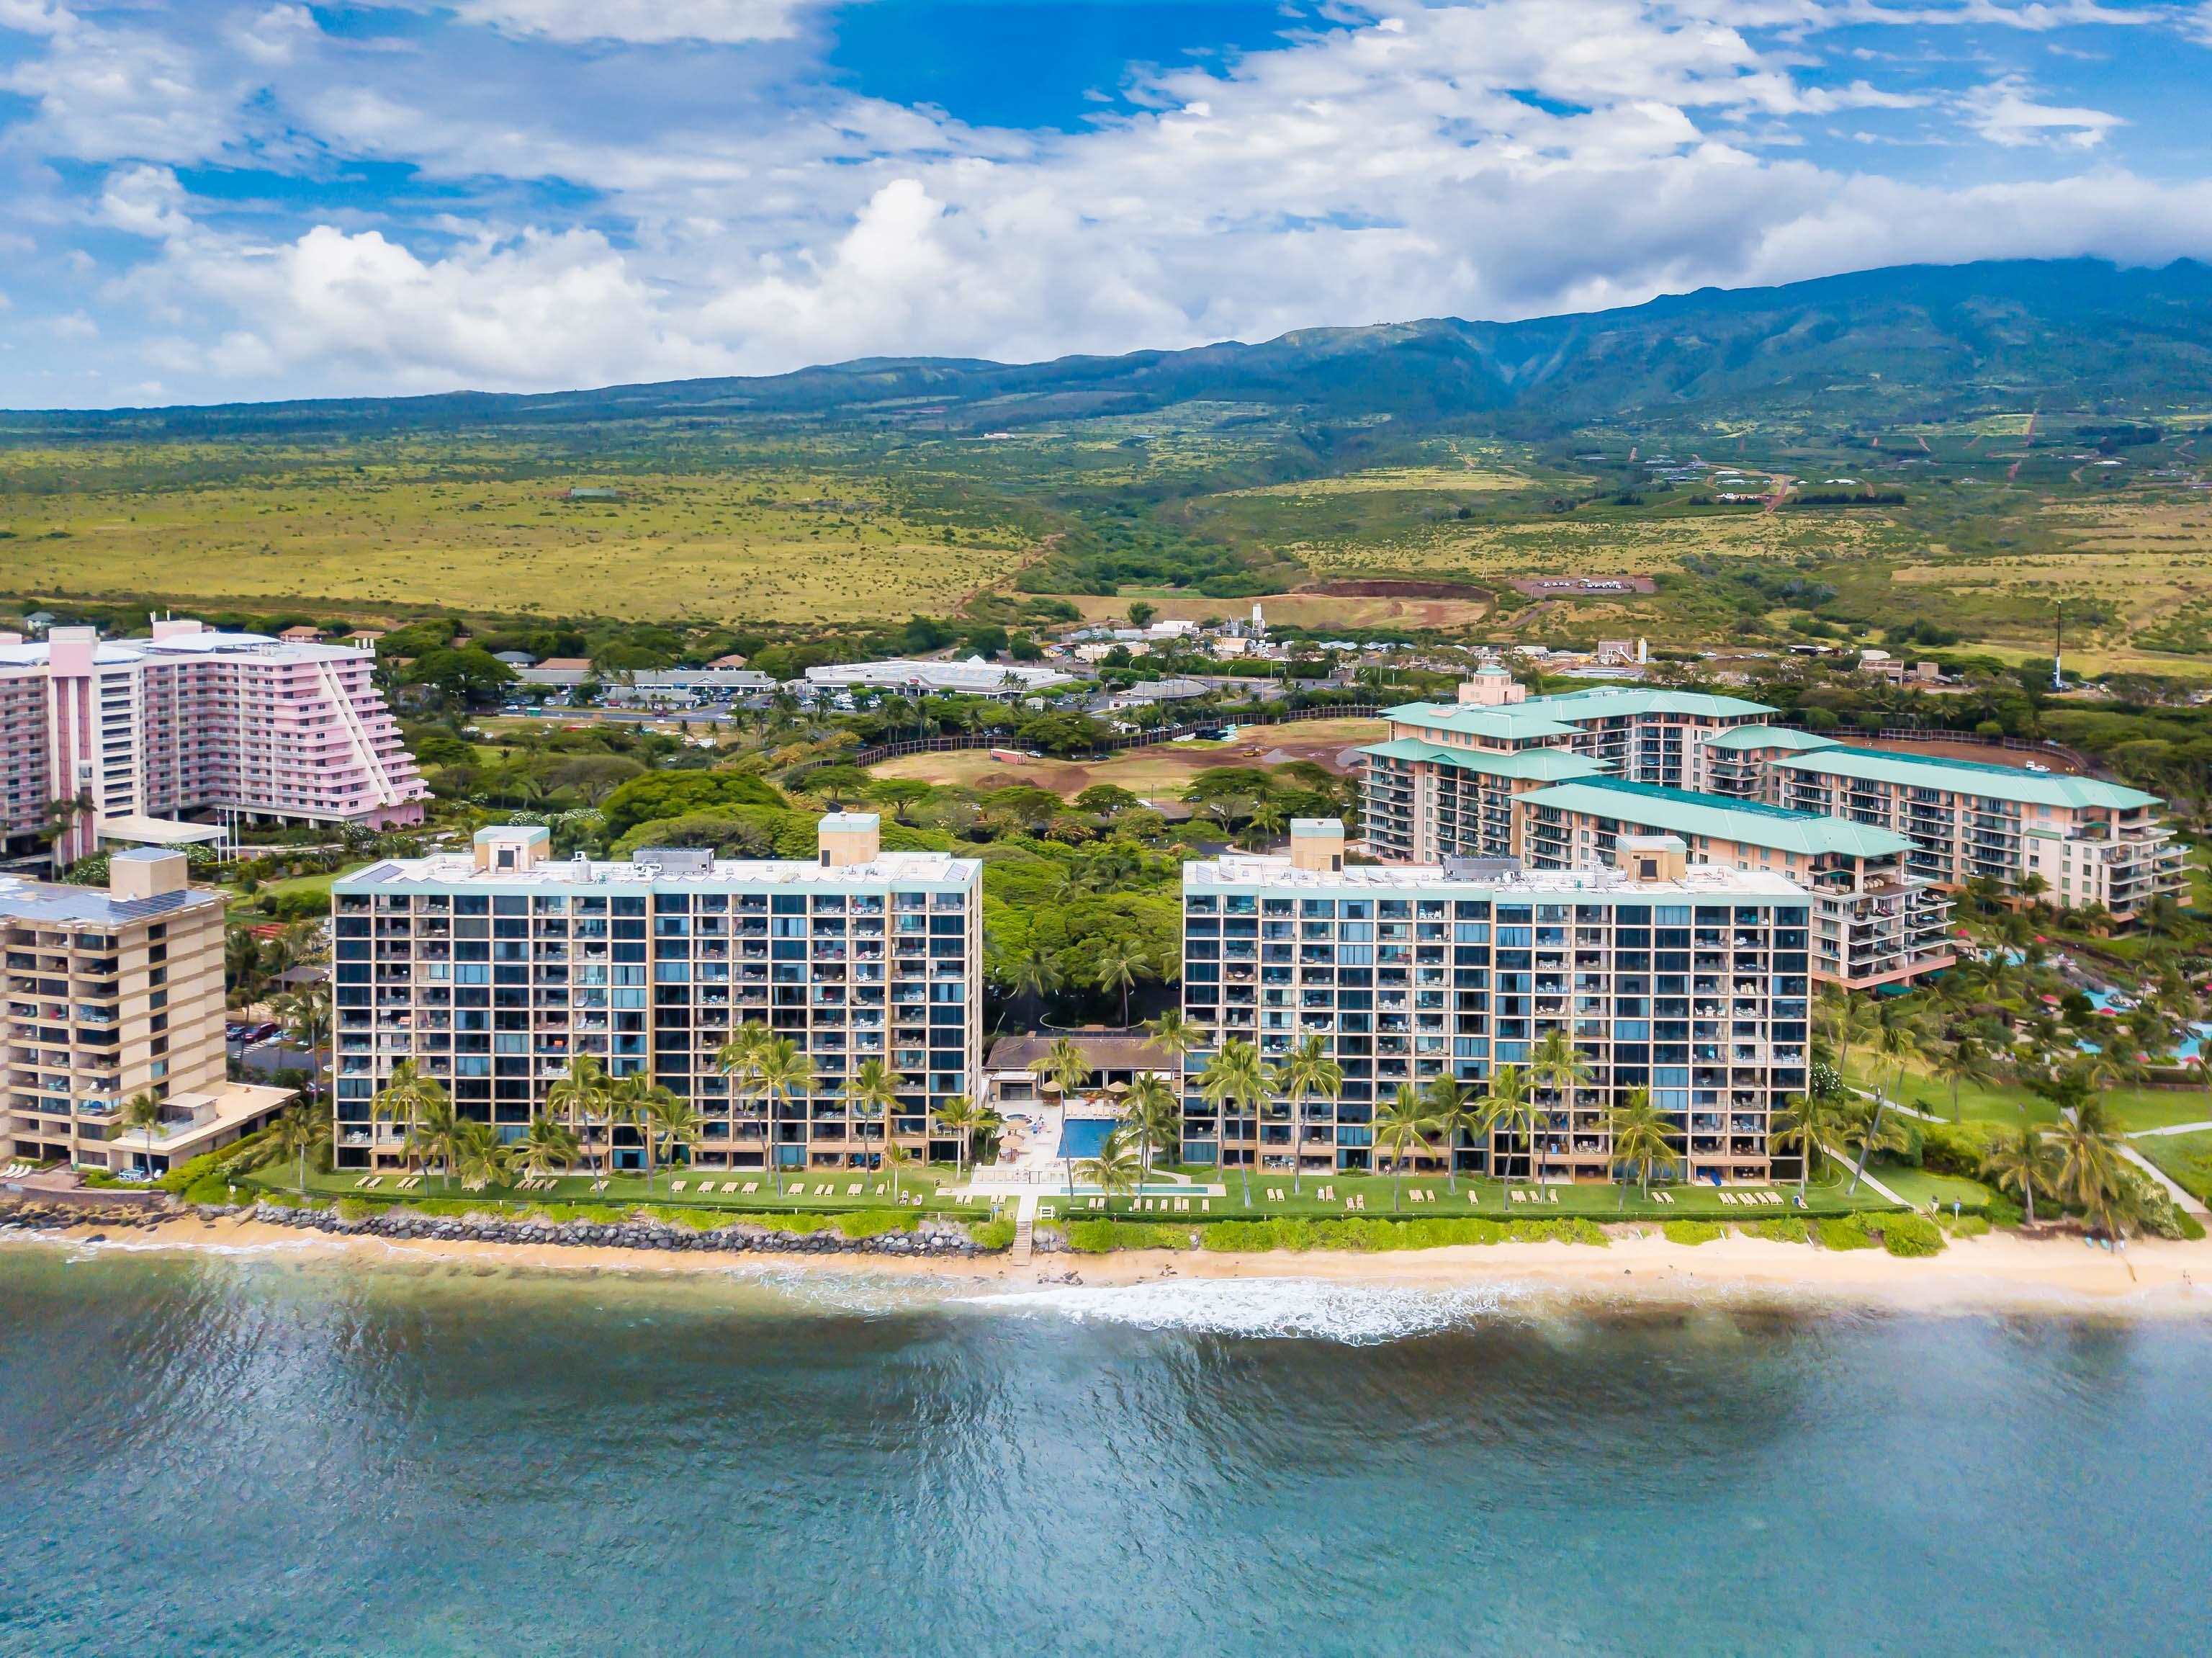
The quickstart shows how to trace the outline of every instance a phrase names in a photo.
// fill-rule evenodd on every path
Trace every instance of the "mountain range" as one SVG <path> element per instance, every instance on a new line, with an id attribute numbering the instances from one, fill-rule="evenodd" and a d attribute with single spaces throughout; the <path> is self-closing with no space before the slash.
<path id="1" fill-rule="evenodd" d="M 1382 415 L 1414 425 L 1447 422 L 1533 437 L 1626 421 L 1661 425 L 1711 418 L 1773 420 L 1832 429 L 2028 408 L 2100 416 L 2153 416 L 2202 399 L 2212 378 L 2212 266 L 2187 259 L 2152 270 L 2081 259 L 1893 267 L 1756 290 L 1704 289 L 1630 308 L 1499 323 L 1444 318 L 1365 327 L 1301 330 L 1272 340 L 1012 365 L 953 358 L 868 359 L 758 378 L 708 378 L 541 394 L 459 393 L 163 409 L 0 414 L 0 435 L 43 438 L 425 430 L 667 420 L 774 427 L 794 424 L 967 432 L 1146 411 L 1194 401 L 1250 405 L 1324 421 Z"/>

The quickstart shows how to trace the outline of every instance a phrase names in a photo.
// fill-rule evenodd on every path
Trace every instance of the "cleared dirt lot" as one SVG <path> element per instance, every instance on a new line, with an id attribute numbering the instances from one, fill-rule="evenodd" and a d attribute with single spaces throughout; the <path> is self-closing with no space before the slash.
<path id="1" fill-rule="evenodd" d="M 1021 784 L 1046 789 L 1070 798 L 1095 783 L 1114 783 L 1143 797 L 1175 799 L 1198 772 L 1217 767 L 1255 765 L 1279 750 L 1295 759 L 1310 759 L 1337 771 L 1337 755 L 1345 748 L 1384 740 L 1385 722 L 1369 719 L 1341 719 L 1246 728 L 1231 742 L 1169 744 L 1133 749 L 1098 763 L 1042 759 L 1011 764 L 992 759 L 988 749 L 911 754 L 872 767 L 877 776 L 914 778 L 936 784 L 986 789 Z"/>

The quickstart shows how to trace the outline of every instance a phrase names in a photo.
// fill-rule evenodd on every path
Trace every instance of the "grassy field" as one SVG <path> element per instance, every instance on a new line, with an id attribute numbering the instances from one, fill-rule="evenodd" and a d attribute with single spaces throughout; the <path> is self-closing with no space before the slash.
<path id="1" fill-rule="evenodd" d="M 793 468 L 741 466 L 713 472 L 650 475 L 533 467 L 526 477 L 488 456 L 472 469 L 465 453 L 441 463 L 301 464 L 255 478 L 139 487 L 98 476 L 70 493 L 0 494 L 0 570 L 15 590 L 94 599 L 158 591 L 176 601 L 415 607 L 644 619 L 743 617 L 784 622 L 869 620 L 953 607 L 968 593 L 1000 582 L 1036 551 L 1028 537 L 1005 522 L 956 527 L 908 516 L 878 484 Z M 613 487 L 620 500 L 567 501 L 570 486 Z M 33 470 L 41 457 L 15 454 L 9 468 Z"/>
<path id="2" fill-rule="evenodd" d="M 1087 621 L 1125 624 L 1132 600 L 1149 601 L 1160 619 L 1202 621 L 1243 617 L 1256 602 L 1271 625 L 1322 629 L 1380 629 L 1400 627 L 1412 630 L 1455 631 L 1473 627 L 1491 613 L 1492 605 L 1483 599 L 1407 597 L 1297 591 L 1258 595 L 1252 599 L 1220 600 L 1167 589 L 1128 588 L 1115 596 L 1085 596 L 1073 600 Z"/>
<path id="3" fill-rule="evenodd" d="M 2201 1088 L 2180 1089 L 2119 1088 L 2103 1089 L 2100 1096 L 2123 1133 L 2212 1119 L 2212 1096 Z M 1962 1119 L 1996 1122 L 2009 1125 L 2056 1121 L 2057 1112 L 2051 1101 L 2026 1089 L 2001 1085 L 1964 1084 L 1960 1090 L 1957 1111 Z M 1951 1119 L 1954 1109 L 1950 1083 L 1918 1070 L 1908 1070 L 1900 1094 L 1902 1100 L 1947 1122 Z M 1859 1087 L 1872 1087 L 1865 1066 L 1855 1060 L 1849 1075 Z"/>
<path id="4" fill-rule="evenodd" d="M 362 1188 L 355 1172 L 308 1173 L 306 1193 L 312 1198 L 356 1197 L 379 1201 L 466 1201 L 488 1206 L 581 1204 L 655 1204 L 744 1212 L 839 1213 L 892 1206 L 890 1183 L 884 1175 L 817 1171 L 787 1176 L 781 1195 L 771 1175 L 759 1170 L 696 1171 L 681 1169 L 660 1171 L 649 1185 L 642 1173 L 611 1173 L 605 1190 L 595 1192 L 588 1172 L 558 1178 L 552 1192 L 521 1191 L 508 1183 L 495 1184 L 477 1193 L 432 1173 L 410 1192 L 394 1191 L 394 1175 L 386 1173 L 379 1187 Z M 905 1195 L 923 1194 L 927 1208 L 980 1216 L 986 1205 L 955 1204 L 939 1197 L 939 1187 L 953 1185 L 951 1168 L 934 1167 L 902 1172 L 898 1186 Z M 298 1192 L 298 1184 L 290 1164 L 273 1164 L 252 1174 L 252 1182 L 272 1191 Z M 701 1179 L 711 1179 L 718 1188 L 731 1181 L 757 1184 L 755 1192 L 700 1192 Z"/>
<path id="5" fill-rule="evenodd" d="M 1247 728 L 1232 741 L 1162 745 L 1135 749 L 1094 763 L 1038 759 L 1015 765 L 994 759 L 986 749 L 912 754 L 880 764 L 872 770 L 878 777 L 914 778 L 939 785 L 987 789 L 1021 784 L 1047 789 L 1070 799 L 1094 783 L 1113 783 L 1147 799 L 1176 798 L 1197 773 L 1213 767 L 1253 765 L 1277 749 L 1329 764 L 1342 748 L 1382 741 L 1386 728 L 1378 719 L 1332 719 Z"/>
<path id="6" fill-rule="evenodd" d="M 2194 1134 L 2161 1137 L 2133 1142 L 2136 1149 L 2175 1182 L 2203 1201 L 2212 1202 L 2212 1131 L 2202 1131 Z"/>

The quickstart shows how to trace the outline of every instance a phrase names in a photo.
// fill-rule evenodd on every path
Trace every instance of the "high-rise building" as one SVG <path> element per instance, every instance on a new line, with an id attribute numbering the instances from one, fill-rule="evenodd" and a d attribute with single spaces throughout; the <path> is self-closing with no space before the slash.
<path id="1" fill-rule="evenodd" d="M 0 876 L 0 930 L 4 930 L 9 1021 L 6 1052 L 9 1153 L 15 1158 L 155 1174 L 259 1126 L 294 1096 L 286 1089 L 229 1082 L 226 1078 L 223 895 L 188 886 L 183 853 L 142 847 L 113 854 L 106 890 Z M 122 1120 L 125 1102 L 149 1094 L 163 1106 L 160 1123 L 126 1130 Z"/>
<path id="2" fill-rule="evenodd" d="M 250 821 L 356 824 L 379 828 L 419 821 L 428 791 L 373 679 L 374 655 L 362 649 L 212 631 L 196 620 L 155 620 L 148 638 L 102 642 L 93 628 L 54 627 L 41 642 L 0 633 L 0 838 L 21 845 L 66 817 L 54 854 L 61 865 L 90 854 L 102 843 L 178 838 L 183 819 L 209 820 L 226 828 Z"/>
<path id="3" fill-rule="evenodd" d="M 1779 1171 L 1769 1148 L 1772 1114 L 1808 1082 L 1812 899 L 1778 874 L 1690 863 L 1678 837 L 1618 837 L 1612 866 L 1542 871 L 1485 859 L 1422 866 L 1346 865 L 1340 824 L 1303 820 L 1293 826 L 1291 856 L 1233 855 L 1184 866 L 1183 1012 L 1206 1038 L 1187 1065 L 1184 1155 L 1194 1161 L 1317 1173 L 1374 1167 L 1374 1121 L 1404 1084 L 1424 1089 L 1447 1073 L 1480 1094 L 1504 1065 L 1527 1068 L 1550 1032 L 1564 1032 L 1584 1068 L 1581 1081 L 1540 1092 L 1535 1135 L 1509 1125 L 1480 1143 L 1462 1136 L 1421 1163 L 1574 1180 L 1611 1177 L 1609 1109 L 1641 1088 L 1676 1125 L 1688 1179 L 1728 1182 L 1766 1180 Z M 1208 1060 L 1230 1039 L 1253 1043 L 1270 1070 L 1312 1034 L 1344 1071 L 1340 1095 L 1292 1098 L 1278 1086 L 1253 1108 L 1207 1097 L 1202 1082 Z"/>
<path id="4" fill-rule="evenodd" d="M 839 812 L 821 820 L 817 860 L 725 861 L 697 849 L 642 849 L 626 863 L 550 858 L 543 828 L 491 828 L 477 832 L 472 854 L 383 861 L 334 883 L 337 1163 L 348 1169 L 399 1164 L 406 1123 L 376 1120 L 372 1103 L 403 1060 L 447 1087 L 459 1112 L 517 1138 L 578 1055 L 591 1055 L 613 1076 L 643 1076 L 686 1100 L 705 1119 L 693 1162 L 706 1168 L 799 1168 L 870 1167 L 887 1132 L 912 1150 L 951 1160 L 953 1142 L 930 1143 L 932 1113 L 955 1095 L 975 1096 L 981 1079 L 982 954 L 981 863 L 939 853 L 884 851 L 875 815 Z M 812 1061 L 813 1087 L 774 1101 L 742 1094 L 715 1061 L 738 1027 L 750 1023 L 789 1038 Z M 902 1081 L 886 1125 L 845 1086 L 868 1059 L 882 1059 Z M 634 1128 L 580 1122 L 589 1150 L 615 1167 L 638 1167 L 645 1155 Z"/>

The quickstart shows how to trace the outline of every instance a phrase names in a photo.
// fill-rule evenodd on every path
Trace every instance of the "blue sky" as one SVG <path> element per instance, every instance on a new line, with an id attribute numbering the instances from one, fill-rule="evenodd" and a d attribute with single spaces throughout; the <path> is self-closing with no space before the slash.
<path id="1" fill-rule="evenodd" d="M 1504 318 L 1626 303 L 1701 285 L 1777 282 L 1899 262 L 2093 253 L 2136 263 L 2212 255 L 2212 3 L 2107 0 L 370 0 L 323 7 L 282 0 L 0 1 L 0 405 L 53 406 L 580 385 L 787 369 L 867 355 L 942 354 L 1026 360 L 1441 314 Z"/>

